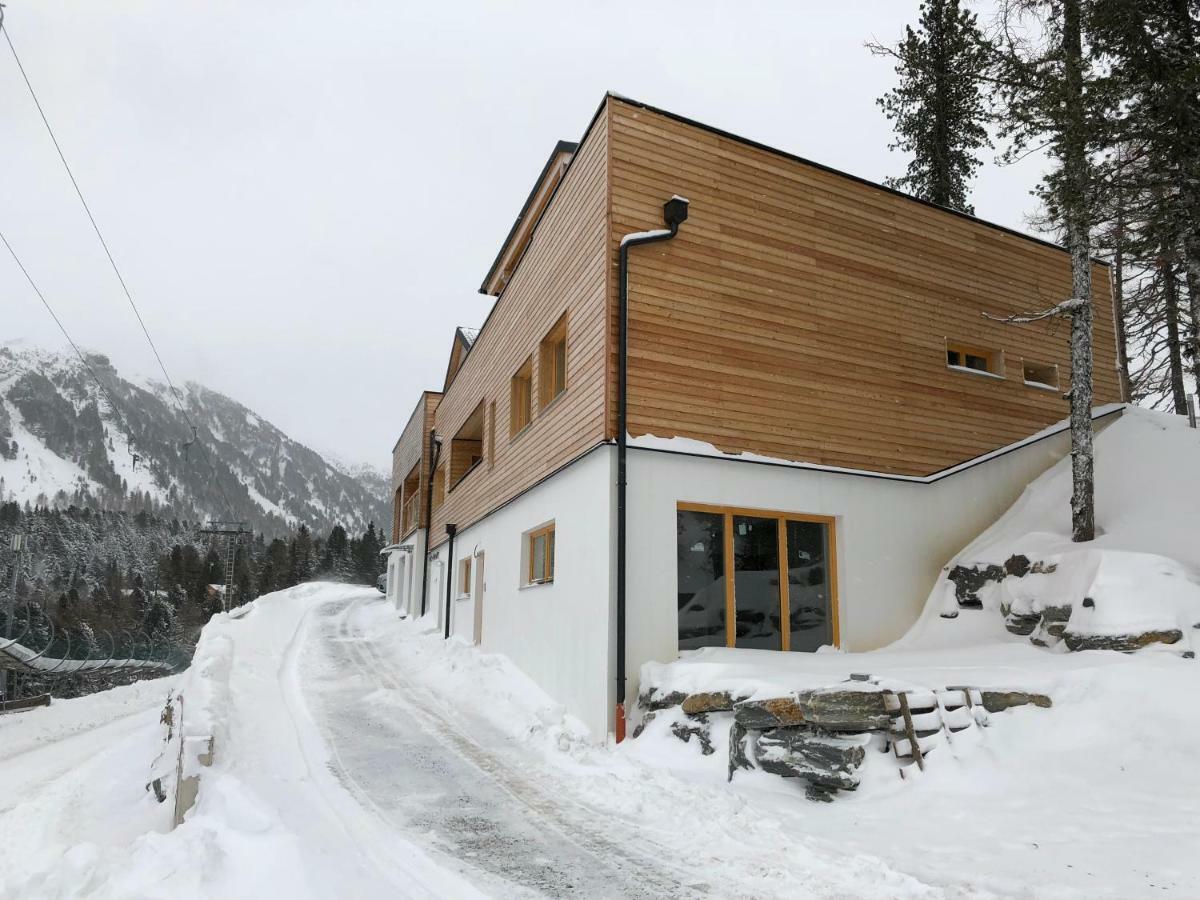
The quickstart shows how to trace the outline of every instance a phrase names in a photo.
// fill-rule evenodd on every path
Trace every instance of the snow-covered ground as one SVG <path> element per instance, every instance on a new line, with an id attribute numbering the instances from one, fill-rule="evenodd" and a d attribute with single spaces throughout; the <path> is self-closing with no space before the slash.
<path id="1" fill-rule="evenodd" d="M 266 596 L 209 624 L 189 672 L 0 719 L 0 897 L 585 897 L 1072 898 L 1195 897 L 1200 879 L 1199 663 L 1175 647 L 1134 654 L 1040 648 L 1005 631 L 996 603 L 943 620 L 945 582 L 932 595 L 928 614 L 905 641 L 873 653 L 784 654 L 707 648 L 644 671 L 642 684 L 683 691 L 723 688 L 764 697 L 840 682 L 852 673 L 870 673 L 897 687 L 972 686 L 1040 691 L 1053 697 L 1053 707 L 1010 709 L 930 755 L 924 774 L 901 780 L 891 756 L 869 755 L 861 787 L 827 804 L 809 802 L 797 782 L 752 770 L 726 779 L 727 733 L 714 728 L 712 757 L 670 734 L 671 712 L 660 714 L 638 739 L 616 746 L 599 743 L 506 659 L 442 637 L 436 622 L 402 621 L 374 590 L 318 583 Z M 1100 540 L 1083 552 L 1062 541 L 1067 525 L 1062 465 L 1048 472 L 996 526 L 961 554 L 963 565 L 1002 560 L 1017 547 L 1044 554 L 1149 554 L 1173 564 L 1184 593 L 1197 577 L 1199 487 L 1193 478 L 1200 440 L 1173 420 L 1134 414 L 1113 425 L 1098 439 Z M 152 771 L 162 772 L 159 710 L 176 688 L 184 693 L 183 730 L 215 735 L 215 764 L 203 773 L 199 802 L 180 828 L 169 830 L 171 811 L 144 789 Z M 1100 595 L 1128 612 L 1155 582 L 1124 579 Z M 1181 624 L 1191 615 L 1185 603 L 1170 606 Z"/>
<path id="2" fill-rule="evenodd" d="M 1193 896 L 1200 863 L 1188 849 L 1200 845 L 1200 774 L 1191 757 L 1200 735 L 1193 699 L 1200 685 L 1195 664 L 1165 654 L 1050 654 L 1018 643 L 973 662 L 1006 684 L 1048 688 L 1056 698 L 1053 710 L 1024 709 L 998 714 L 969 754 L 936 760 L 917 781 L 885 780 L 831 804 L 812 804 L 791 781 L 751 771 L 726 784 L 723 766 L 667 734 L 648 733 L 619 747 L 598 745 L 507 660 L 440 637 L 430 622 L 402 622 L 374 591 L 335 585 L 308 585 L 260 598 L 242 618 L 218 617 L 209 628 L 194 668 L 175 680 L 151 681 L 0 720 L 0 896 L 7 897 L 773 897 L 1078 897 Z M 215 710 L 216 763 L 204 773 L 199 802 L 182 827 L 169 832 L 170 804 L 158 805 L 144 787 L 160 744 L 159 709 L 177 684 L 185 693 L 184 723 Z M 916 682 L 964 675 L 947 654 L 908 658 L 891 650 L 871 661 Z M 819 654 L 806 659 L 831 672 L 860 669 L 866 655 Z M 1038 655 L 1071 663 L 1048 675 L 1032 664 Z M 739 656 L 745 666 L 779 654 Z M 200 675 L 224 688 L 200 691 Z"/>

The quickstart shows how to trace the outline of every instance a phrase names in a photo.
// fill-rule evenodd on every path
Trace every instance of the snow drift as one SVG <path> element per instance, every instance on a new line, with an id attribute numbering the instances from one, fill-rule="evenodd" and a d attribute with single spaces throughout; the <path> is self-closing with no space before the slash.
<path id="1" fill-rule="evenodd" d="M 1078 649 L 1136 649 L 1137 642 L 1115 640 L 1155 634 L 1159 639 L 1143 641 L 1146 646 L 1183 653 L 1194 650 L 1200 624 L 1200 458 L 1200 431 L 1189 428 L 1184 418 L 1130 407 L 1095 439 L 1097 539 L 1083 546 L 1070 541 L 1071 460 L 1063 459 L 1031 484 L 1009 511 L 949 562 L 918 623 L 895 647 L 941 647 L 1003 636 L 1006 632 L 1033 637 L 1034 643 Z M 983 607 L 982 612 L 959 608 L 966 592 Z M 964 592 L 963 573 L 973 573 L 977 588 Z"/>

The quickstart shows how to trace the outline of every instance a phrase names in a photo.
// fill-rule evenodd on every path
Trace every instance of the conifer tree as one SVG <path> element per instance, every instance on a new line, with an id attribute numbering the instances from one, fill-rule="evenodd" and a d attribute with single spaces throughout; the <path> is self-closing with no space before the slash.
<path id="1" fill-rule="evenodd" d="M 1002 41 L 998 51 L 997 67 L 1003 108 L 1001 134 L 1012 142 L 1005 155 L 1013 160 L 1032 148 L 1045 147 L 1055 167 L 1042 182 L 1040 192 L 1051 220 L 1062 226 L 1071 260 L 1072 283 L 1070 296 L 1045 311 L 1008 318 L 1015 324 L 1055 318 L 1070 318 L 1071 386 L 1069 391 L 1073 488 L 1071 501 L 1073 541 L 1090 542 L 1095 536 L 1093 427 L 1092 423 L 1093 377 L 1092 233 L 1099 206 L 1094 155 L 1111 141 L 1106 118 L 1112 98 L 1100 88 L 1089 40 L 1093 0 L 1003 0 L 1000 15 Z"/>
<path id="2" fill-rule="evenodd" d="M 876 101 L 894 124 L 896 139 L 888 148 L 913 154 L 905 175 L 887 179 L 886 184 L 937 204 L 970 213 L 974 211 L 968 199 L 970 181 L 980 162 L 974 152 L 991 145 L 987 131 L 988 113 L 981 87 L 990 57 L 974 14 L 962 8 L 960 0 L 923 0 L 916 30 L 907 25 L 903 41 L 892 47 L 873 42 L 867 44 L 873 54 L 894 57 L 900 84 Z"/>
<path id="3" fill-rule="evenodd" d="M 1108 87 L 1117 100 L 1113 129 L 1123 144 L 1132 148 L 1141 164 L 1130 170 L 1137 180 L 1137 189 L 1153 197 L 1144 221 L 1145 240 L 1158 249 L 1167 320 L 1172 404 L 1177 412 L 1184 412 L 1182 377 L 1183 356 L 1190 357 L 1196 388 L 1200 392 L 1200 311 L 1195 285 L 1200 284 L 1200 4 L 1195 0 L 1091 0 L 1095 47 L 1110 59 Z M 1188 303 L 1167 273 L 1178 268 L 1188 286 Z M 1185 334 L 1176 322 L 1185 316 L 1192 321 Z"/>

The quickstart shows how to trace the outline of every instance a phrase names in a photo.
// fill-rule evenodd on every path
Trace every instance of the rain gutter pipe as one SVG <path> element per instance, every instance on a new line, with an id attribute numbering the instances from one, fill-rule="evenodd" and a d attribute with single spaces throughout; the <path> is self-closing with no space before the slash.
<path id="1" fill-rule="evenodd" d="M 446 567 L 446 605 L 444 639 L 448 640 L 451 632 L 451 617 L 453 598 L 452 593 L 454 581 L 453 565 L 454 561 L 454 545 L 457 529 L 456 524 L 449 523 L 445 526 L 448 537 L 448 555 Z"/>
<path id="2" fill-rule="evenodd" d="M 631 247 L 673 239 L 677 235 L 680 224 L 688 218 L 689 201 L 676 195 L 663 204 L 664 229 L 627 234 L 621 240 L 619 252 L 619 295 L 617 455 L 617 482 L 616 613 L 616 703 L 614 723 L 615 738 L 618 743 L 624 740 L 626 727 L 625 707 L 626 691 L 626 556 L 627 522 L 626 497 L 627 490 L 628 384 L 628 254 Z"/>

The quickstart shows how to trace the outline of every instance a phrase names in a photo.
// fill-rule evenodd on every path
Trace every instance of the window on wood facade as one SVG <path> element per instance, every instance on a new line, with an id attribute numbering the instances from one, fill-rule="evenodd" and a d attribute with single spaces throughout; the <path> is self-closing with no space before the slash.
<path id="1" fill-rule="evenodd" d="M 541 341 L 539 352 L 539 408 L 544 408 L 566 390 L 567 317 L 565 313 Z"/>
<path id="2" fill-rule="evenodd" d="M 511 382 L 510 411 L 510 437 L 514 436 L 524 429 L 530 422 L 532 417 L 532 358 L 530 356 L 512 377 Z"/>
<path id="3" fill-rule="evenodd" d="M 403 483 L 403 510 L 400 529 L 400 537 L 402 537 L 418 526 L 421 505 L 420 476 L 420 461 L 410 471 Z"/>
<path id="4" fill-rule="evenodd" d="M 450 486 L 451 490 L 471 471 L 482 461 L 483 454 L 484 405 L 481 401 L 451 440 L 450 451 Z"/>
<path id="5" fill-rule="evenodd" d="M 999 354 L 991 350 L 948 341 L 946 347 L 946 362 L 949 367 L 999 375 Z"/>
<path id="6" fill-rule="evenodd" d="M 437 511 L 444 501 L 446 490 L 446 467 L 445 462 L 441 462 L 433 473 L 433 486 L 431 502 L 431 513 Z"/>
<path id="7" fill-rule="evenodd" d="M 495 401 L 490 401 L 488 405 L 487 438 L 487 449 L 486 456 L 489 470 L 493 468 L 495 464 L 496 442 L 495 444 L 496 412 L 496 406 Z"/>
<path id="8" fill-rule="evenodd" d="M 554 580 L 555 530 L 554 522 L 526 533 L 525 540 L 526 569 L 524 583 L 528 585 L 549 583 Z"/>
<path id="9" fill-rule="evenodd" d="M 1022 366 L 1024 383 L 1030 386 L 1048 388 L 1057 390 L 1059 386 L 1059 370 L 1056 364 L 1039 363 L 1031 360 L 1023 360 Z"/>
<path id="10" fill-rule="evenodd" d="M 469 556 L 460 561 L 459 566 L 459 579 L 458 592 L 459 596 L 469 596 L 471 592 L 472 564 L 472 558 Z"/>

